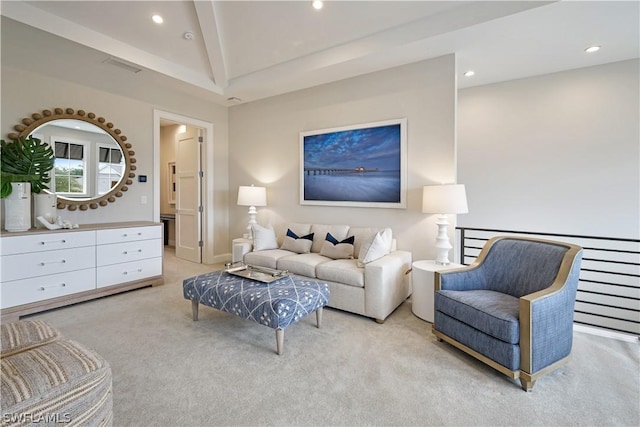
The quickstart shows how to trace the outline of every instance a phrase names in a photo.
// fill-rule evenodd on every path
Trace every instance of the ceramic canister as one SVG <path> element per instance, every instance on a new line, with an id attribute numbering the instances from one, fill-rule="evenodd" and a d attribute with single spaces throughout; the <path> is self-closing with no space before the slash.
<path id="1" fill-rule="evenodd" d="M 11 232 L 26 231 L 30 229 L 31 225 L 31 185 L 27 182 L 11 182 L 12 190 L 11 194 L 4 199 L 5 218 L 5 230 Z"/>

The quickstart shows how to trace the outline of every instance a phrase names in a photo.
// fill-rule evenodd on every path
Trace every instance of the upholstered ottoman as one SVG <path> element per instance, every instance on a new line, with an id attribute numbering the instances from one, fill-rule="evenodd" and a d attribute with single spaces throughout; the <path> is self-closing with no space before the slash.
<path id="1" fill-rule="evenodd" d="M 329 302 L 329 286 L 325 283 L 293 275 L 287 276 L 269 283 L 265 283 L 229 274 L 223 271 L 216 271 L 183 280 L 184 298 L 192 301 L 193 320 L 197 322 L 199 304 L 215 308 L 275 329 L 276 333 L 276 347 L 278 356 L 283 353 L 284 329 L 315 311 L 317 328 L 321 327 L 323 307 Z"/>
<path id="2" fill-rule="evenodd" d="M 112 424 L 112 383 L 111 370 L 107 362 L 94 352 L 75 342 L 63 339 L 58 331 L 45 322 L 37 320 L 25 320 L 1 325 L 2 350 L 0 355 L 1 375 L 0 391 L 1 395 L 2 426 L 33 425 L 52 425 L 56 424 L 104 426 Z"/>

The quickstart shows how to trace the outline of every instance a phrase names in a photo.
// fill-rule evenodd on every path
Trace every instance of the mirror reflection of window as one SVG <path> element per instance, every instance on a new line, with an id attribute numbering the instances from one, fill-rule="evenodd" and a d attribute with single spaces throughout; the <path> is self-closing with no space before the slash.
<path id="1" fill-rule="evenodd" d="M 119 182 L 123 175 L 125 168 L 124 158 L 119 148 L 99 147 L 98 176 L 98 194 L 104 194 L 108 192 Z"/>
<path id="2" fill-rule="evenodd" d="M 55 141 L 55 156 L 54 171 L 52 179 L 56 193 L 61 193 L 76 196 L 83 196 L 87 194 L 86 176 L 85 171 L 87 169 L 86 160 L 86 152 L 84 144 L 61 141 Z"/>
<path id="3" fill-rule="evenodd" d="M 20 125 L 14 127 L 21 134 L 9 133 L 11 139 L 32 136 L 50 145 L 54 149 L 55 157 L 54 168 L 50 173 L 51 180 L 48 184 L 48 193 L 56 194 L 58 209 L 80 210 L 95 209 L 113 202 L 122 194 L 133 181 L 135 167 L 131 165 L 135 160 L 133 151 L 126 152 L 131 146 L 121 131 L 102 118 L 82 110 L 56 108 L 52 110 L 46 110 L 32 115 L 35 121 L 27 125 L 27 118 Z"/>

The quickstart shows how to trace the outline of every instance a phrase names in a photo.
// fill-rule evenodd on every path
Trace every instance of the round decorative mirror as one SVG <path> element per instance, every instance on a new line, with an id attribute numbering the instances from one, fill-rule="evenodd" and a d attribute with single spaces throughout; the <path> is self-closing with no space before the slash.
<path id="1" fill-rule="evenodd" d="M 93 113 L 82 110 L 56 108 L 32 114 L 31 118 L 24 118 L 20 124 L 14 126 L 15 133 L 9 133 L 8 138 L 13 140 L 30 136 L 40 139 L 53 147 L 56 156 L 49 192 L 57 194 L 57 209 L 82 210 L 93 209 L 113 203 L 127 191 L 135 176 L 136 162 L 131 144 L 127 142 L 127 138 L 111 123 Z"/>

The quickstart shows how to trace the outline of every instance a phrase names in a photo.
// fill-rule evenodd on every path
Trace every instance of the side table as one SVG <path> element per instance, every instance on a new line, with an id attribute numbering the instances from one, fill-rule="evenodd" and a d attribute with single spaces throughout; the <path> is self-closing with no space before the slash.
<path id="1" fill-rule="evenodd" d="M 237 238 L 232 240 L 232 263 L 238 262 L 243 260 L 243 255 L 248 252 L 252 242 L 251 240 L 244 238 Z"/>
<path id="2" fill-rule="evenodd" d="M 465 265 L 452 263 L 447 265 L 436 264 L 434 260 L 421 260 L 413 262 L 412 267 L 413 268 L 412 275 L 413 290 L 412 297 L 412 310 L 413 314 L 420 318 L 429 322 L 433 323 L 434 319 L 434 297 L 435 289 L 434 285 L 435 273 L 441 271 L 462 267 Z"/>

